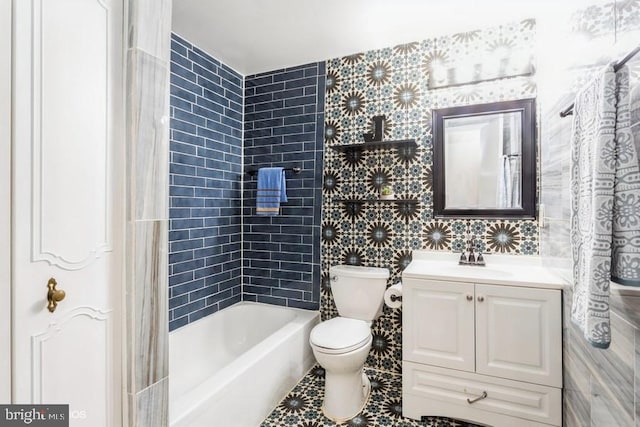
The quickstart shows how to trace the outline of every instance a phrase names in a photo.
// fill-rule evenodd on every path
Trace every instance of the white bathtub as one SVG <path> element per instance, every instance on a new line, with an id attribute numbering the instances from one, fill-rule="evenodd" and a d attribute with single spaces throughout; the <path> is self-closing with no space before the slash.
<path id="1" fill-rule="evenodd" d="M 257 427 L 282 398 L 304 375 L 315 362 L 308 338 L 311 330 L 319 320 L 319 312 L 248 302 L 241 302 L 176 330 L 169 335 L 169 414 L 171 427 L 207 427 L 218 426 Z"/>

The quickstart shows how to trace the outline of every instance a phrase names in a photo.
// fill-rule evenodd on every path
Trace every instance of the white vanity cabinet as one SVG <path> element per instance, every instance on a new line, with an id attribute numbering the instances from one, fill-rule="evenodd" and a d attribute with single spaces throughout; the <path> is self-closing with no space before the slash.
<path id="1" fill-rule="evenodd" d="M 403 279 L 403 360 L 466 371 L 475 371 L 475 294 L 474 285 L 469 283 L 443 282 L 427 280 Z"/>
<path id="2" fill-rule="evenodd" d="M 557 387 L 562 387 L 562 341 L 561 290 L 555 290 L 476 284 L 475 310 L 476 314 L 476 373 L 483 374 Z"/>
<path id="3" fill-rule="evenodd" d="M 408 267 L 408 274 L 403 274 L 403 415 L 417 420 L 424 416 L 444 416 L 494 426 L 529 426 L 562 425 L 562 341 L 561 290 L 551 286 L 511 285 L 506 282 L 451 277 L 442 279 L 431 273 L 424 278 Z"/>

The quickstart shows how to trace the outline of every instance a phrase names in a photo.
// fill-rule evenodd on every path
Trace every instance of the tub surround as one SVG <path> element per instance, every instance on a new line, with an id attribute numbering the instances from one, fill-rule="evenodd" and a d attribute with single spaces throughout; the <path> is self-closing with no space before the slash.
<path id="1" fill-rule="evenodd" d="M 177 35 L 171 34 L 171 106 L 170 173 L 169 292 L 169 329 L 173 330 L 241 300 L 241 208 L 243 101 L 243 77 L 236 72 Z"/>
<path id="2" fill-rule="evenodd" d="M 322 148 L 324 116 L 324 98 L 325 62 L 319 62 L 245 77 L 244 171 L 276 166 L 288 168 L 301 167 L 301 173 L 286 172 L 288 202 L 281 205 L 281 214 L 274 217 L 260 217 L 255 214 L 255 207 L 257 179 L 246 174 L 244 178 L 243 209 L 243 300 L 317 310 L 319 306 L 320 284 L 320 240 Z"/>
<path id="3" fill-rule="evenodd" d="M 170 333 L 170 366 L 172 380 L 170 386 L 170 426 L 209 427 L 214 419 L 217 425 L 245 427 L 257 426 L 283 396 L 302 378 L 315 361 L 307 342 L 310 331 L 320 318 L 317 312 L 250 302 L 241 302 Z"/>
<path id="4" fill-rule="evenodd" d="M 243 300 L 310 309 L 319 308 L 320 280 L 320 209 L 325 63 L 316 63 L 244 77 L 174 33 L 171 42 L 171 88 L 170 263 L 170 331 Z M 281 215 L 267 218 L 255 216 L 256 180 L 244 173 L 243 164 L 246 171 L 268 166 L 301 167 L 301 174 L 287 174 L 288 203 L 283 205 Z"/>
<path id="5" fill-rule="evenodd" d="M 169 93 L 169 41 L 171 21 L 171 1 L 132 0 L 128 2 L 127 25 L 127 81 L 126 130 L 127 144 L 126 284 L 126 361 L 127 373 L 126 382 L 127 404 L 123 423 L 130 426 L 167 426 L 168 370 L 167 238 L 168 234 L 168 165 L 169 139 L 168 135 Z"/>

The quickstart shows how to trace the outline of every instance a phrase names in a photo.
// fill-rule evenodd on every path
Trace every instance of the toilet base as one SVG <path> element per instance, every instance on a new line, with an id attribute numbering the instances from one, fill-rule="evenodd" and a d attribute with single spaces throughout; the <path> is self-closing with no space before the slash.
<path id="1" fill-rule="evenodd" d="M 363 411 L 368 401 L 371 391 L 371 387 L 370 382 L 363 369 L 354 375 L 336 374 L 331 374 L 325 370 L 325 396 L 323 401 L 322 410 L 323 414 L 329 419 L 337 424 L 342 423 L 351 419 Z"/>

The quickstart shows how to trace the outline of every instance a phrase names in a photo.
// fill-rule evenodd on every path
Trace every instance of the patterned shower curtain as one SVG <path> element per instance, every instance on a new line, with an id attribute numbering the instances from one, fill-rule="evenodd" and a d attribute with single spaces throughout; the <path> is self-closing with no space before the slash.
<path id="1" fill-rule="evenodd" d="M 571 236 L 574 288 L 572 319 L 582 330 L 586 339 L 595 347 L 608 348 L 611 338 L 609 319 L 609 297 L 610 279 L 625 285 L 640 286 L 640 173 L 637 154 L 630 127 L 629 102 L 629 70 L 625 67 L 616 72 L 610 64 L 578 92 L 575 103 L 571 149 Z"/>

